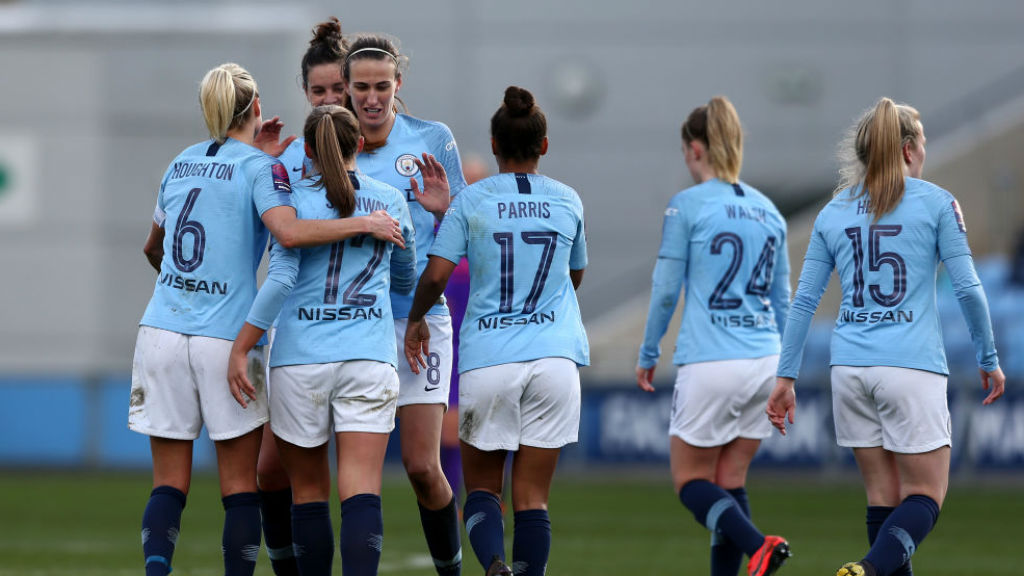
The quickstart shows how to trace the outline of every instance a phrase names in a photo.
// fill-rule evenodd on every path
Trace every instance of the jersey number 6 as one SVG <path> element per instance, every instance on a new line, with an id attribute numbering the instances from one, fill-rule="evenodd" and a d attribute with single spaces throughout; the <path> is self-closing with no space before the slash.
<path id="1" fill-rule="evenodd" d="M 194 207 L 201 189 L 197 187 L 190 190 L 186 197 L 182 210 L 178 217 L 173 237 L 172 256 L 175 265 L 181 272 L 192 272 L 202 264 L 205 247 L 205 230 L 200 222 L 188 219 Z M 187 259 L 183 256 L 183 240 L 186 235 L 193 235 L 192 255 Z"/>

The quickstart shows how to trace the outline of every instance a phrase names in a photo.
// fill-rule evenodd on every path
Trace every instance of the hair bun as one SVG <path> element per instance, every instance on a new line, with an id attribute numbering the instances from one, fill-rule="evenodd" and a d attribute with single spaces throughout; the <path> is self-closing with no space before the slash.
<path id="1" fill-rule="evenodd" d="M 331 16 L 329 19 L 316 25 L 313 31 L 313 37 L 310 41 L 310 45 L 314 46 L 320 43 L 333 43 L 342 40 L 342 29 L 340 21 L 337 17 Z"/>
<path id="2" fill-rule="evenodd" d="M 526 116 L 535 105 L 535 101 L 533 95 L 528 90 L 515 86 L 510 86 L 505 90 L 504 104 L 510 116 L 515 117 Z"/>

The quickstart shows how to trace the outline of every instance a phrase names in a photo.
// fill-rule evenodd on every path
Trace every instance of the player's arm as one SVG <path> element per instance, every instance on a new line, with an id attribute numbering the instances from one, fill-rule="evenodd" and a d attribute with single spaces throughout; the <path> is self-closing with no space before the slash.
<path id="1" fill-rule="evenodd" d="M 365 216 L 330 219 L 298 219 L 294 208 L 290 206 L 278 206 L 267 210 L 262 215 L 263 222 L 282 246 L 289 249 L 310 247 L 333 243 L 360 235 L 369 235 L 379 240 L 393 243 L 402 248 L 405 244 L 400 223 L 383 210 L 377 211 Z"/>
<path id="2" fill-rule="evenodd" d="M 248 368 L 247 355 L 259 341 L 277 317 L 285 300 L 291 292 L 297 279 L 299 264 L 301 255 L 298 250 L 284 248 L 279 243 L 272 241 L 268 276 L 259 290 L 243 326 L 236 337 L 230 353 L 228 368 L 228 382 L 232 395 L 244 409 L 247 405 L 247 399 L 254 399 L 256 392 L 248 377 Z"/>
<path id="3" fill-rule="evenodd" d="M 573 284 L 574 290 L 578 290 L 582 282 L 584 274 L 584 269 L 574 270 L 570 269 L 569 273 L 572 284 Z"/>
<path id="4" fill-rule="evenodd" d="M 407 328 L 404 341 L 404 347 L 406 358 L 413 373 L 418 374 L 421 367 L 425 368 L 426 364 L 423 355 L 429 355 L 429 341 L 430 335 L 424 317 L 433 305 L 440 298 L 457 263 L 435 255 L 430 255 L 427 265 L 419 281 L 407 321 Z"/>
<path id="5" fill-rule="evenodd" d="M 773 276 L 770 294 L 771 303 L 775 316 L 777 328 L 780 334 L 784 333 L 790 305 L 791 288 L 790 283 L 790 264 L 788 254 L 788 244 L 786 238 L 786 232 L 784 229 L 776 250 L 776 258 L 773 269 Z"/>
<path id="6" fill-rule="evenodd" d="M 400 223 L 405 244 L 404 248 L 398 247 L 392 252 L 390 266 L 391 285 L 393 290 L 402 294 L 410 294 L 416 286 L 416 259 L 415 230 L 409 212 L 407 203 L 404 198 L 398 196 L 393 208 Z"/>
<path id="7" fill-rule="evenodd" d="M 164 228 L 153 221 L 150 231 L 143 248 L 143 252 L 151 266 L 159 273 L 161 269 L 161 264 L 164 253 L 163 246 L 163 242 L 165 234 Z"/>

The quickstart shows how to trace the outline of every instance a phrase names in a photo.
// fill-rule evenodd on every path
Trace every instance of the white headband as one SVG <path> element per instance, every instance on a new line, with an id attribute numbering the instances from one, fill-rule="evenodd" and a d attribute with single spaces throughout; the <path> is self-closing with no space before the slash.
<path id="1" fill-rule="evenodd" d="M 366 47 L 355 51 L 348 54 L 346 61 L 350 60 L 353 56 L 362 52 L 379 52 L 387 55 L 393 59 L 397 67 L 398 61 L 396 56 L 387 50 L 382 49 L 374 47 Z"/>

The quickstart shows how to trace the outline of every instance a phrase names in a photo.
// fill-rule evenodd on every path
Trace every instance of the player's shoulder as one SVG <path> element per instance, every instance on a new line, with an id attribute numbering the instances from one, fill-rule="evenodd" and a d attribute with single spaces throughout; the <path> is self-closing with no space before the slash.
<path id="1" fill-rule="evenodd" d="M 397 114 L 396 123 L 401 122 L 403 131 L 410 136 L 415 135 L 428 144 L 430 151 L 436 155 L 444 151 L 450 151 L 456 147 L 455 139 L 451 130 L 444 122 L 427 120 L 405 114 Z"/>
<path id="2" fill-rule="evenodd" d="M 356 175 L 359 185 L 357 190 L 357 194 L 372 196 L 386 202 L 389 206 L 395 203 L 400 203 L 404 204 L 408 201 L 402 191 L 387 183 L 357 171 Z"/>
<path id="3" fill-rule="evenodd" d="M 923 201 L 932 204 L 937 204 L 944 205 L 956 200 L 953 194 L 945 189 L 931 182 L 915 178 L 907 177 L 905 180 L 905 196 L 910 197 L 919 198 Z"/>
<path id="4" fill-rule="evenodd" d="M 298 180 L 292 185 L 292 201 L 300 218 L 321 219 L 331 216 L 335 213 L 326 198 L 326 192 L 316 179 L 310 178 Z"/>

